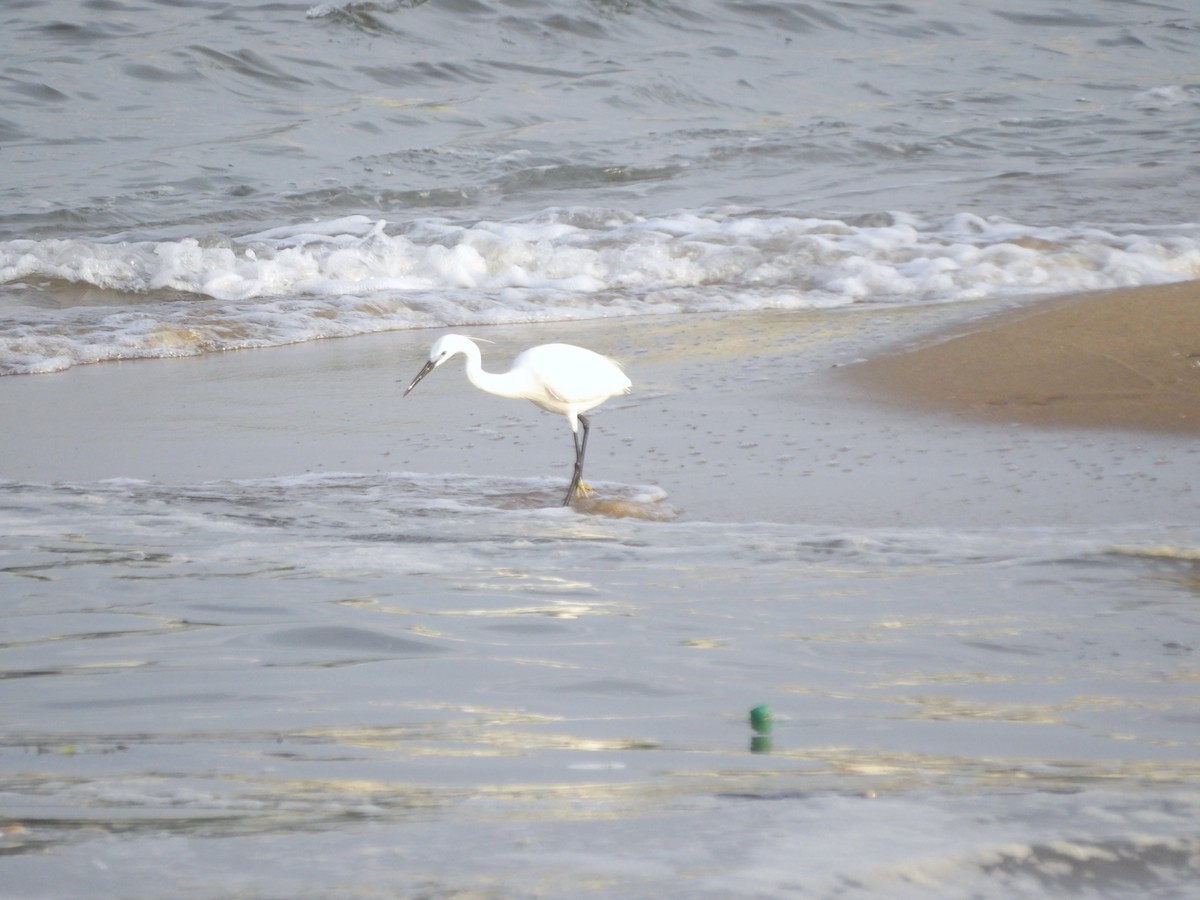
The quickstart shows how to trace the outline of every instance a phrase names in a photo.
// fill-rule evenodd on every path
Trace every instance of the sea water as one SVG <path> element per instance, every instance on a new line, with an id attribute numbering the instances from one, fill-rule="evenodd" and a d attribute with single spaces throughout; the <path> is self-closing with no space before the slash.
<path id="1" fill-rule="evenodd" d="M 655 515 L 622 519 L 553 509 L 562 479 L 398 470 L 217 479 L 30 480 L 0 476 L 0 892 L 13 896 L 204 896 L 1189 896 L 1200 868 L 1196 591 L 1200 543 L 1178 463 L 1162 479 L 1134 443 L 1088 461 L 1085 474 L 1172 495 L 1148 514 L 962 527 L 960 523 L 736 521 L 674 510 L 675 499 L 652 485 L 600 483 L 605 494 Z M 0 10 L 0 371 L 20 380 L 106 360 L 192 356 L 397 330 L 717 312 L 989 303 L 1003 297 L 1186 280 L 1200 275 L 1196 148 L 1200 135 L 1200 21 L 1189 3 L 967 4 L 573 2 L 71 3 L 54 0 Z M 746 713 L 764 703 L 776 712 L 770 733 L 751 730 Z M 5 417 L 5 443 L 20 441 L 20 425 Z"/>
<path id="2" fill-rule="evenodd" d="M 551 508 L 562 485 L 496 478 L 345 474 L 183 484 L 122 481 L 0 485 L 5 598 L 3 783 L 5 887 L 12 896 L 333 895 L 633 896 L 661 892 L 691 896 L 1187 896 L 1199 866 L 1194 645 L 1197 530 L 1180 527 L 865 528 L 616 519 Z M 774 710 L 773 729 L 756 734 L 746 713 L 760 703 Z M 632 503 L 663 504 L 662 495 L 602 485 Z"/>
<path id="3" fill-rule="evenodd" d="M 183 355 L 409 328 L 734 309 L 795 308 L 877 302 L 931 303 L 1187 280 L 1200 274 L 1196 148 L 1200 135 L 1197 22 L 1189 3 L 1124 3 L 1073 12 L 1026 0 L 989 7 L 943 0 L 925 4 L 543 2 L 89 3 L 52 2 L 7 6 L 0 24 L 4 106 L 0 121 L 0 373 L 48 372 L 96 360 Z"/>

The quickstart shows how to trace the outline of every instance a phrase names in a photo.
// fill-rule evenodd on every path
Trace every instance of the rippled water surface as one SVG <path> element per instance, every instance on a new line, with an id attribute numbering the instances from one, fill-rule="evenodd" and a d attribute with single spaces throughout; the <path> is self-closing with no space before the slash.
<path id="1" fill-rule="evenodd" d="M 825 214 L 868 213 L 892 209 L 935 215 L 966 209 L 1048 224 L 1088 221 L 1178 222 L 1194 220 L 1194 195 L 1177 189 L 1194 170 L 1198 98 L 1194 63 L 1200 39 L 1194 8 L 1184 3 L 1105 3 L 1076 11 L 1027 1 L 990 7 L 942 0 L 918 5 L 850 3 L 471 2 L 421 3 L 34 3 L 9 5 L 4 19 L 7 181 L 29 218 L 7 214 L 10 231 L 221 230 L 322 212 L 374 209 L 504 218 L 546 206 L 587 204 L 647 211 L 728 204 L 781 206 Z"/>
<path id="2" fill-rule="evenodd" d="M 1114 894 L 1182 896 L 1200 864 L 1195 822 L 1197 532 L 1181 528 L 951 532 L 935 529 L 845 531 L 799 526 L 689 524 L 675 519 L 659 491 L 612 492 L 623 517 L 548 509 L 558 482 L 345 476 L 190 484 L 4 485 L 0 502 L 4 560 L 3 741 L 6 882 L 23 896 L 57 896 L 74 885 L 153 896 L 251 886 L 267 894 L 354 889 L 559 893 L 589 878 L 585 892 L 605 897 L 661 888 L 685 870 L 696 895 L 790 891 L 919 894 L 921 884 L 952 892 L 1041 896 L 1048 890 L 1104 882 Z M 760 703 L 775 710 L 774 730 L 756 735 L 746 713 Z"/>

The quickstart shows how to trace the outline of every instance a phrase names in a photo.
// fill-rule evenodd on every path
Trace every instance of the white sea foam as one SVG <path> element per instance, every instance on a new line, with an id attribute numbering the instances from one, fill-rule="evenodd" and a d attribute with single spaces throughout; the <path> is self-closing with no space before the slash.
<path id="1" fill-rule="evenodd" d="M 1200 90 L 1193 87 L 1186 87 L 1179 85 L 1167 85 L 1144 90 L 1134 95 L 1129 102 L 1133 108 L 1149 111 L 1162 111 L 1188 105 L 1200 105 Z"/>
<path id="2" fill-rule="evenodd" d="M 913 303 L 974 301 L 1007 294 L 1064 292 L 1170 282 L 1200 277 L 1200 227 L 1037 227 L 962 213 L 934 223 L 899 213 L 862 222 L 732 212 L 649 217 L 606 209 L 554 209 L 523 220 L 461 224 L 440 219 L 394 222 L 355 216 L 272 229 L 232 239 L 224 236 L 157 241 L 19 240 L 0 243 L 0 283 L 7 287 L 0 319 L 0 373 L 56 372 L 73 364 L 120 358 L 186 355 L 399 329 L 686 312 L 827 307 L 869 302 Z M 109 293 L 113 305 L 80 305 L 70 295 L 98 289 Z"/>

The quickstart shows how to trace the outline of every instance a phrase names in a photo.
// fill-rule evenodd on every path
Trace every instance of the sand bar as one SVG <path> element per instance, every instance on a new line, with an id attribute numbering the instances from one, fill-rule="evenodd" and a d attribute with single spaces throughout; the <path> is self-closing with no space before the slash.
<path id="1" fill-rule="evenodd" d="M 949 411 L 977 418 L 1052 426 L 1148 429 L 1200 434 L 1200 281 L 1180 284 L 1068 296 L 1041 303 L 943 334 L 919 349 L 875 359 L 854 369 L 854 376 L 867 388 L 914 407 Z"/>

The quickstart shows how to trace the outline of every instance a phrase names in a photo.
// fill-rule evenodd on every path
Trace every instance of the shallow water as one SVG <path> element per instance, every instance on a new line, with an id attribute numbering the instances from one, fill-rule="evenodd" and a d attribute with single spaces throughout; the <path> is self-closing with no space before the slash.
<path id="1" fill-rule="evenodd" d="M 558 482 L 345 475 L 184 484 L 125 481 L 47 486 L 7 483 L 0 492 L 5 591 L 3 787 L 5 884 L 22 896 L 59 896 L 79 885 L 145 896 L 252 889 L 254 896 L 365 890 L 506 896 L 572 889 L 600 897 L 671 888 L 683 876 L 692 896 L 791 892 L 1025 895 L 1103 884 L 1105 896 L 1183 896 L 1198 870 L 1195 650 L 1200 532 L 1186 527 L 961 531 L 724 524 L 608 517 L 554 509 Z M 602 486 L 608 495 L 661 520 L 670 516 L 661 493 Z M 765 736 L 749 728 L 749 708 L 768 703 L 777 721 Z"/>

